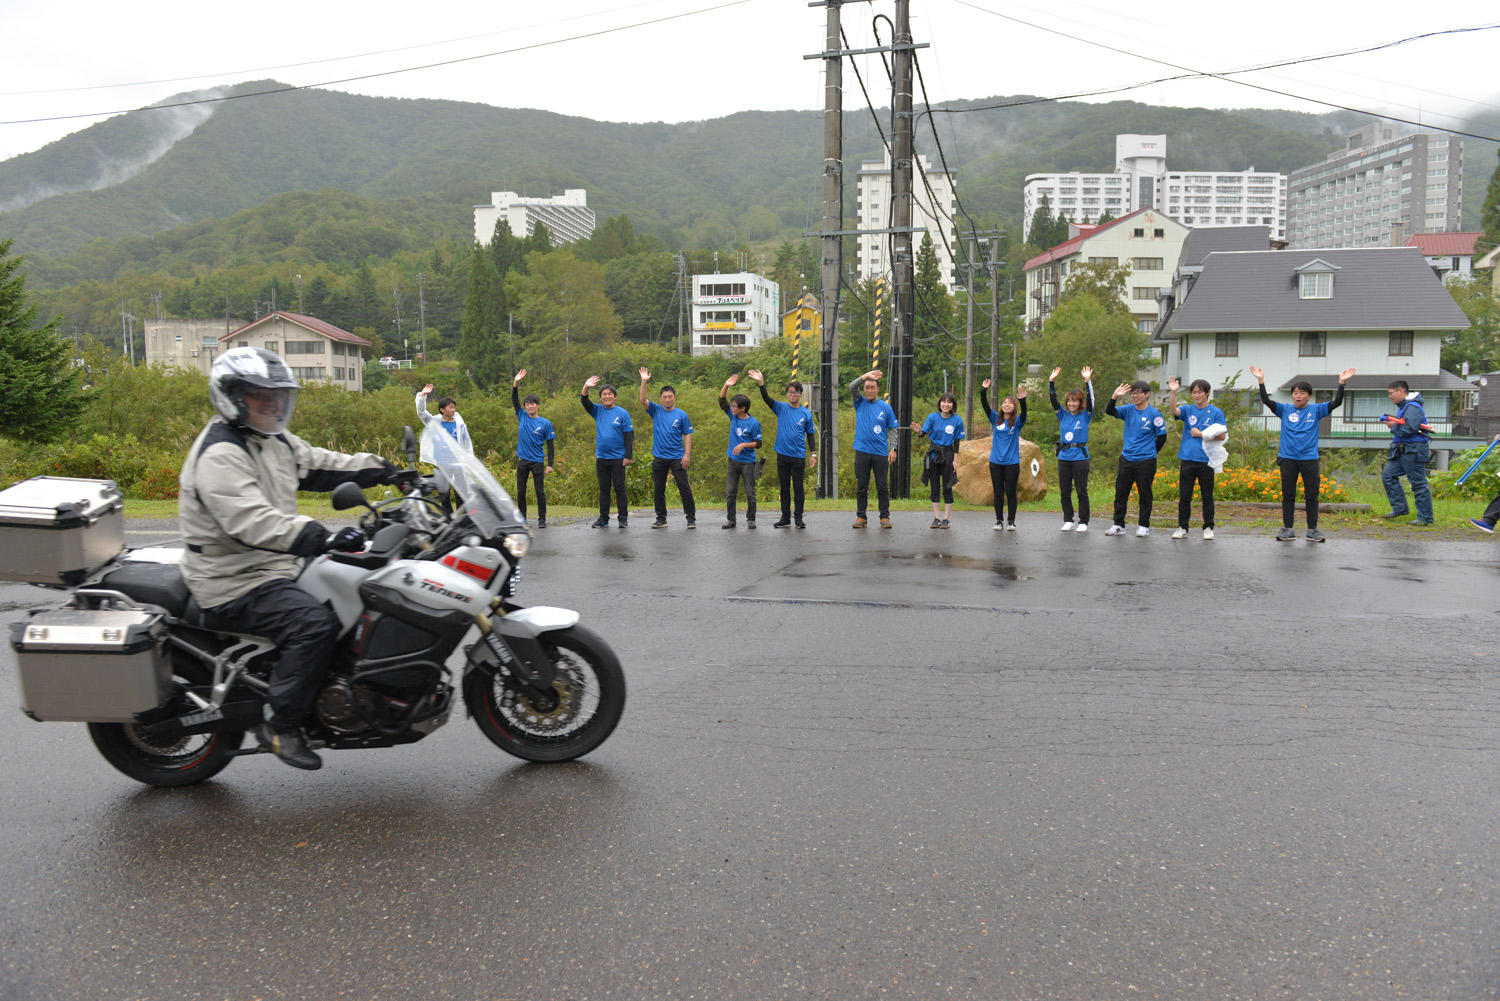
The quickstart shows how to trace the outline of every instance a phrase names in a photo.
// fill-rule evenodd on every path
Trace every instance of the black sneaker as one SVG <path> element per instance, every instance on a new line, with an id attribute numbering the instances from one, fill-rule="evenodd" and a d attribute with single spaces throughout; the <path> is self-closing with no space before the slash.
<path id="1" fill-rule="evenodd" d="M 628 527 L 628 518 L 624 517 L 617 518 L 618 527 L 622 529 Z"/>
<path id="2" fill-rule="evenodd" d="M 664 519 L 656 519 L 650 527 L 654 529 L 665 528 L 668 522 Z"/>
<path id="3" fill-rule="evenodd" d="M 790 527 L 791 521 L 784 518 L 773 523 L 772 527 L 778 529 Z"/>
<path id="4" fill-rule="evenodd" d="M 800 520 L 794 521 L 795 528 L 801 530 L 805 530 L 807 526 L 804 521 Z"/>
<path id="5" fill-rule="evenodd" d="M 545 518 L 539 518 L 536 527 L 540 528 L 544 528 L 548 527 L 547 523 Z"/>
<path id="6" fill-rule="evenodd" d="M 746 526 L 747 530 L 756 530 L 756 523 L 754 519 L 747 519 Z"/>
<path id="7" fill-rule="evenodd" d="M 1385 520 L 1392 520 L 1408 516 L 1408 511 L 1403 510 L 1401 511 L 1393 511 L 1382 514 L 1380 517 Z"/>
<path id="8" fill-rule="evenodd" d="M 696 528 L 696 522 L 695 518 L 687 518 L 685 527 L 690 530 Z"/>
<path id="9" fill-rule="evenodd" d="M 732 519 L 725 521 L 721 526 L 722 529 L 731 530 L 736 528 L 736 521 Z"/>
<path id="10" fill-rule="evenodd" d="M 599 518 L 591 524 L 590 528 L 608 528 L 609 523 L 607 518 Z"/>
<path id="11" fill-rule="evenodd" d="M 269 751 L 288 765 L 305 770 L 319 770 L 322 766 L 322 759 L 308 748 L 300 730 L 273 729 L 270 722 L 262 722 L 256 732 L 261 747 Z"/>

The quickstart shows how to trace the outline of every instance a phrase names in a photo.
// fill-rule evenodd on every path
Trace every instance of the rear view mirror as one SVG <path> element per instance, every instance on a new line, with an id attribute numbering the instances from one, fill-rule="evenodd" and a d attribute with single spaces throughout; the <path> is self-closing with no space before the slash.
<path id="1" fill-rule="evenodd" d="M 357 507 L 369 506 L 361 488 L 353 482 L 346 482 L 341 484 L 332 491 L 331 498 L 332 507 L 336 510 L 346 510 Z"/>
<path id="2" fill-rule="evenodd" d="M 417 448 L 416 437 L 410 425 L 404 427 L 403 438 L 403 448 L 408 460 L 408 467 L 415 468 L 417 464 Z"/>

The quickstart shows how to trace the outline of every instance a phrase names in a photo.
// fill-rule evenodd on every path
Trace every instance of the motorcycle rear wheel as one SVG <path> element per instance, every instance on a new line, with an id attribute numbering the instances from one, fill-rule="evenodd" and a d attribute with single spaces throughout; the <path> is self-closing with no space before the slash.
<path id="1" fill-rule="evenodd" d="M 547 632 L 539 639 L 558 670 L 556 705 L 540 707 L 523 693 L 507 685 L 505 679 L 482 670 L 473 670 L 464 681 L 464 699 L 481 731 L 499 748 L 524 760 L 547 763 L 573 760 L 597 748 L 613 732 L 625 705 L 625 679 L 618 658 L 601 637 L 579 624 L 567 629 Z"/>
<path id="2" fill-rule="evenodd" d="M 139 735 L 133 724 L 88 723 L 88 731 L 99 753 L 116 769 L 139 782 L 158 787 L 176 787 L 199 783 L 216 775 L 227 766 L 242 743 L 244 731 L 217 732 L 186 737 L 174 742 L 170 746 L 152 744 Z"/>

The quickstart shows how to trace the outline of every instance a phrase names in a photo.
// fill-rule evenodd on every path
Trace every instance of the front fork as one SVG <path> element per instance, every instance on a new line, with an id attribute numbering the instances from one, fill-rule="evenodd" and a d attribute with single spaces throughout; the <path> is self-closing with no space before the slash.
<path id="1" fill-rule="evenodd" d="M 570 628 L 580 619 L 578 613 L 565 609 L 543 606 L 521 607 L 496 598 L 490 609 L 500 614 L 479 613 L 475 618 L 482 640 L 469 649 L 466 670 L 483 670 L 512 680 L 541 711 L 550 711 L 545 703 L 557 699 L 555 663 L 540 641 L 542 633 Z"/>

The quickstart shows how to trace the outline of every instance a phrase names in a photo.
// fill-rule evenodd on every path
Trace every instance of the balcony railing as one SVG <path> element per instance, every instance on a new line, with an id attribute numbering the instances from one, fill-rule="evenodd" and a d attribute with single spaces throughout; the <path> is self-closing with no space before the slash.
<path id="1" fill-rule="evenodd" d="M 1350 439 L 1390 440 L 1390 428 L 1378 418 L 1351 418 L 1332 415 L 1326 421 L 1326 428 L 1320 428 L 1320 437 L 1345 440 Z M 1430 419 L 1426 422 L 1433 428 L 1431 434 L 1435 437 L 1445 437 L 1454 435 L 1454 421 L 1450 419 Z M 1279 430 L 1279 419 L 1273 415 L 1261 414 L 1246 419 L 1251 426 L 1270 431 Z"/>

